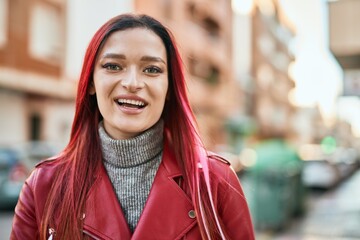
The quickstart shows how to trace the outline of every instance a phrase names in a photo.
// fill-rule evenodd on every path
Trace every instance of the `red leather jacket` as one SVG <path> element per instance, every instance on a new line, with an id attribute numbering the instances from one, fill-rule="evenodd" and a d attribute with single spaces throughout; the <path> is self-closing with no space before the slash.
<path id="1" fill-rule="evenodd" d="M 113 188 L 104 167 L 99 170 L 95 181 L 89 193 L 83 218 L 84 223 L 83 230 L 84 234 L 93 239 L 148 240 L 146 239 L 166 240 L 179 239 L 196 240 L 201 238 L 196 219 L 193 213 L 193 205 L 191 199 L 175 180 L 181 177 L 181 173 L 169 149 L 165 147 L 162 161 L 156 175 L 147 201 L 134 233 L 130 232 Z M 210 172 L 215 176 L 212 181 L 212 187 L 215 194 L 215 204 L 227 231 L 231 239 L 244 240 L 254 240 L 254 233 L 248 207 L 242 190 L 237 177 L 228 162 L 219 158 L 210 157 Z M 47 194 L 50 189 L 57 164 L 53 162 L 46 162 L 37 166 L 25 183 L 16 206 L 11 235 L 12 240 L 19 239 L 26 240 L 39 238 L 39 227 Z"/>

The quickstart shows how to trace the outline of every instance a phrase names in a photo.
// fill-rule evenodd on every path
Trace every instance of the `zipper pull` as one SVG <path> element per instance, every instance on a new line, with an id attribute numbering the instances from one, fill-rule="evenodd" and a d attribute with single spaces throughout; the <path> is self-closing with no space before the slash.
<path id="1" fill-rule="evenodd" d="M 55 234 L 55 230 L 53 228 L 49 228 L 48 230 L 49 234 L 49 236 L 48 240 L 53 240 L 53 238 Z"/>

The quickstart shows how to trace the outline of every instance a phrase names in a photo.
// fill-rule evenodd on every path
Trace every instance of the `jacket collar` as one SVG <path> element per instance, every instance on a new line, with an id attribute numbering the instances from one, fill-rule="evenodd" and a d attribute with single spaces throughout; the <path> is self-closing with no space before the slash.
<path id="1" fill-rule="evenodd" d="M 163 157 L 162 161 L 157 172 L 146 203 L 134 233 L 131 233 L 111 183 L 103 166 L 89 193 L 86 205 L 84 224 L 84 232 L 94 238 L 109 239 L 162 239 L 178 239 L 185 235 L 196 223 L 196 219 L 189 216 L 189 212 L 193 211 L 193 205 L 190 199 L 173 179 L 182 175 L 173 154 L 165 142 Z"/>

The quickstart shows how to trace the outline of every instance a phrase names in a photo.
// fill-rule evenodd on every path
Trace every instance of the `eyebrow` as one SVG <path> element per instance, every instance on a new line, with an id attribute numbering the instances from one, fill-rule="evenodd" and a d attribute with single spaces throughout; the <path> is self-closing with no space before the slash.
<path id="1" fill-rule="evenodd" d="M 165 64 L 166 64 L 164 60 L 163 59 L 159 57 L 149 56 L 144 56 L 139 60 L 149 62 L 161 62 Z M 122 54 L 112 53 L 106 53 L 100 58 L 107 58 L 122 59 L 126 59 L 126 56 Z"/>
<path id="2" fill-rule="evenodd" d="M 162 58 L 158 57 L 148 56 L 144 56 L 139 60 L 143 61 L 156 62 L 161 62 L 165 64 L 166 64 L 165 62 Z"/>
<path id="3" fill-rule="evenodd" d="M 121 54 L 111 53 L 106 53 L 100 58 L 115 58 L 122 59 L 126 59 L 125 55 Z"/>

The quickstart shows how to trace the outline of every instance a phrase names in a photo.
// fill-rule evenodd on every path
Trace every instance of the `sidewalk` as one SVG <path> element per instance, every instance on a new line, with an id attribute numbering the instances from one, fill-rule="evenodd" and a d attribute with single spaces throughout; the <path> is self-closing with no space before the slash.
<path id="1" fill-rule="evenodd" d="M 325 193 L 319 198 L 309 203 L 307 212 L 303 218 L 294 221 L 288 230 L 287 230 L 282 233 L 258 232 L 256 239 L 261 240 L 326 240 L 351 240 L 360 239 L 360 170 L 359 170 L 333 190 Z"/>

